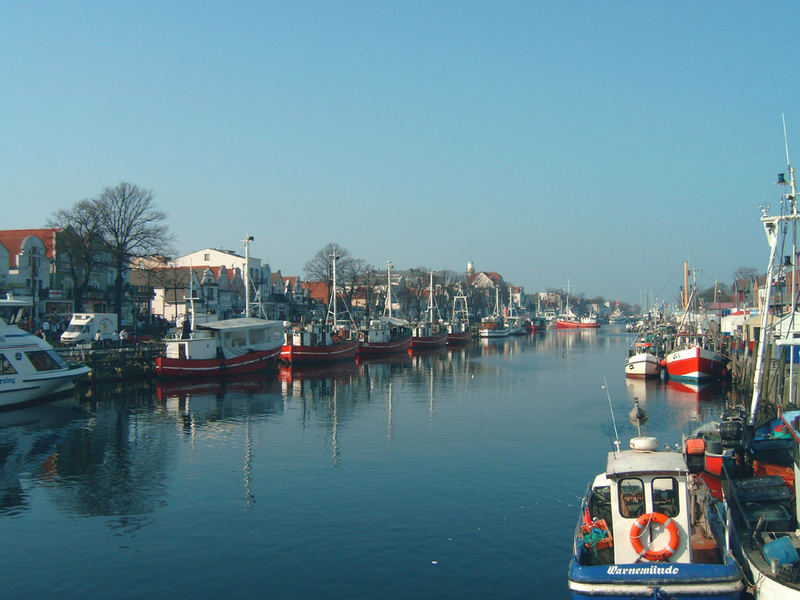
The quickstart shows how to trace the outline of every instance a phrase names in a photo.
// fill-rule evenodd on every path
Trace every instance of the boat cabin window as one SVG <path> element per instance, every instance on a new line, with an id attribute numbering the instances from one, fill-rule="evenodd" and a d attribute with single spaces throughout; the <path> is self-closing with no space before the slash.
<path id="1" fill-rule="evenodd" d="M 246 334 L 244 330 L 239 331 L 233 331 L 227 334 L 226 335 L 228 345 L 233 348 L 243 347 L 247 345 L 246 338 Z"/>
<path id="2" fill-rule="evenodd" d="M 609 486 L 600 486 L 592 489 L 589 501 L 589 509 L 591 518 L 604 519 L 608 523 L 612 523 L 611 504 L 611 494 Z"/>
<path id="3" fill-rule="evenodd" d="M 64 359 L 52 350 L 40 350 L 36 351 L 25 352 L 28 359 L 37 371 L 49 371 L 69 368 Z"/>
<path id="4" fill-rule="evenodd" d="M 249 334 L 250 344 L 255 345 L 266 344 L 266 330 L 262 328 L 263 329 L 250 329 Z"/>
<path id="5" fill-rule="evenodd" d="M 10 375 L 18 373 L 16 370 L 6 357 L 5 355 L 0 355 L 0 375 Z"/>
<path id="6" fill-rule="evenodd" d="M 653 511 L 661 513 L 670 517 L 674 517 L 678 515 L 679 511 L 678 492 L 678 482 L 673 478 L 667 477 L 653 479 L 652 484 Z"/>
<path id="7" fill-rule="evenodd" d="M 644 486 L 641 480 L 637 478 L 627 478 L 621 480 L 619 486 L 619 506 L 620 514 L 626 518 L 637 518 L 645 513 L 644 492 Z"/>

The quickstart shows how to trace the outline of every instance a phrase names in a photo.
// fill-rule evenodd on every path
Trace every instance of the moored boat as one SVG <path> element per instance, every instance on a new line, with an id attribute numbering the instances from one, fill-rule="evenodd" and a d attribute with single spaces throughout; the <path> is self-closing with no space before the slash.
<path id="1" fill-rule="evenodd" d="M 505 321 L 500 311 L 499 298 L 499 288 L 495 285 L 496 299 L 495 306 L 491 315 L 482 318 L 481 323 L 481 327 L 478 334 L 482 338 L 496 338 L 507 337 L 511 331 L 506 327 Z"/>
<path id="2" fill-rule="evenodd" d="M 428 296 L 428 303 L 425 320 L 411 325 L 412 337 L 410 347 L 415 350 L 424 350 L 444 347 L 447 344 L 448 334 L 446 327 L 435 318 L 435 313 L 438 312 L 434 300 L 433 277 L 433 271 L 430 271 L 430 282 Z"/>
<path id="3" fill-rule="evenodd" d="M 285 340 L 280 352 L 281 361 L 288 364 L 309 363 L 325 363 L 355 359 L 358 348 L 358 339 L 354 328 L 340 326 L 338 322 L 338 302 L 337 269 L 338 254 L 333 254 L 332 259 L 332 271 L 333 275 L 328 312 L 325 322 L 314 322 L 303 325 L 293 326 L 287 323 L 287 329 L 285 333 Z"/>
<path id="4" fill-rule="evenodd" d="M 704 345 L 702 338 L 681 335 L 681 345 L 676 349 L 668 353 L 665 360 L 666 369 L 669 377 L 674 379 L 694 381 L 710 379 L 722 379 L 726 374 L 728 360 L 725 356 Z"/>
<path id="5" fill-rule="evenodd" d="M 469 314 L 466 295 L 461 294 L 454 297 L 453 311 L 449 322 L 445 324 L 447 331 L 447 345 L 460 345 L 468 343 L 472 337 L 469 322 Z"/>
<path id="6" fill-rule="evenodd" d="M 355 359 L 358 348 L 358 340 L 350 329 L 343 329 L 339 331 L 333 331 L 330 326 L 323 323 L 310 323 L 303 326 L 292 327 L 285 332 L 285 341 L 280 350 L 280 360 L 288 364 L 330 362 Z"/>
<path id="7" fill-rule="evenodd" d="M 156 374 L 163 377 L 187 377 L 231 375 L 256 372 L 276 363 L 284 340 L 284 325 L 282 321 L 273 321 L 255 318 L 239 318 L 211 322 L 200 325 L 185 338 L 166 340 L 165 356 L 156 359 Z"/>
<path id="8" fill-rule="evenodd" d="M 642 379 L 659 377 L 661 369 L 660 360 L 652 353 L 647 349 L 641 347 L 638 351 L 630 355 L 626 361 L 625 376 L 629 378 L 637 378 Z"/>
<path id="9" fill-rule="evenodd" d="M 389 317 L 383 317 L 379 319 L 371 320 L 368 326 L 358 329 L 358 356 L 380 356 L 405 352 L 410 348 L 412 335 L 410 329 L 405 321 Z"/>
<path id="10" fill-rule="evenodd" d="M 88 376 L 91 370 L 85 365 L 70 367 L 48 342 L 14 325 L 10 325 L 0 318 L 0 408 L 12 407 L 39 402 L 73 391 L 76 382 Z"/>
<path id="11" fill-rule="evenodd" d="M 706 484 L 699 475 L 691 473 L 682 453 L 657 450 L 657 439 L 639 435 L 631 440 L 631 450 L 616 449 L 608 454 L 606 469 L 594 478 L 582 502 L 574 538 L 573 555 L 569 568 L 568 585 L 573 599 L 601 598 L 622 600 L 653 598 L 711 598 L 731 600 L 739 598 L 744 587 L 741 573 L 726 544 L 725 528 Z"/>

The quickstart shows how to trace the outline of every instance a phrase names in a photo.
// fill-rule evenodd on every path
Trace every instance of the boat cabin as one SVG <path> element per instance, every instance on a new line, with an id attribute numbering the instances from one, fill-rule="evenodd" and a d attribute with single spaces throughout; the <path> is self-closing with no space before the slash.
<path id="1" fill-rule="evenodd" d="M 605 519 L 613 539 L 613 564 L 637 563 L 642 553 L 649 550 L 656 552 L 669 548 L 669 556 L 664 559 L 672 563 L 688 563 L 693 561 L 690 541 L 692 513 L 695 509 L 690 502 L 689 472 L 682 454 L 675 452 L 660 452 L 636 449 L 609 453 L 606 472 L 598 475 L 592 485 L 587 508 L 592 519 Z M 632 445 L 638 440 L 653 440 L 645 443 L 647 448 L 654 448 L 655 438 L 633 438 Z M 653 513 L 668 517 L 673 523 L 657 523 L 658 517 L 651 517 Z M 677 533 L 677 547 L 672 547 Z"/>
<path id="2" fill-rule="evenodd" d="M 195 360 L 228 359 L 244 355 L 248 352 L 272 349 L 281 345 L 284 334 L 283 322 L 251 318 L 239 318 L 203 323 L 185 339 L 167 340 L 165 356 L 170 359 L 191 359 Z"/>
<path id="3" fill-rule="evenodd" d="M 353 337 L 352 330 L 343 327 L 339 329 L 333 330 L 329 325 L 319 322 L 309 323 L 303 326 L 296 326 L 292 327 L 290 323 L 285 322 L 286 329 L 285 336 L 285 344 L 293 346 L 329 346 L 338 340 L 351 340 Z"/>

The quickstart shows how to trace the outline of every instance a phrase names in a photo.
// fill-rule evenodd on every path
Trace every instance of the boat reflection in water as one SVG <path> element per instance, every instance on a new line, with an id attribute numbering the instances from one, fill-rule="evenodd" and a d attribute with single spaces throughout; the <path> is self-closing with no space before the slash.
<path id="1" fill-rule="evenodd" d="M 0 412 L 0 498 L 0 515 L 13 514 L 28 508 L 28 495 L 22 482 L 23 476 L 27 480 L 49 481 L 56 477 L 59 457 L 58 446 L 72 428 L 80 428 L 87 417 L 86 411 L 81 408 L 74 398 L 64 398 L 41 405 L 33 406 L 20 410 L 6 411 Z"/>

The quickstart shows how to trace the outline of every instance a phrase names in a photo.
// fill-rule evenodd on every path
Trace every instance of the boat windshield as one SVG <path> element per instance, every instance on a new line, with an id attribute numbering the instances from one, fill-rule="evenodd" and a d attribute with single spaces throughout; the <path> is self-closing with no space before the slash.
<path id="1" fill-rule="evenodd" d="M 51 350 L 39 350 L 26 352 L 26 356 L 37 371 L 50 371 L 54 370 L 67 369 L 68 367 L 64 359 L 55 352 Z"/>
<path id="2" fill-rule="evenodd" d="M 679 514 L 678 490 L 678 482 L 673 478 L 669 477 L 653 478 L 652 485 L 653 510 L 673 518 Z"/>
<path id="3" fill-rule="evenodd" d="M 621 481 L 619 487 L 619 502 L 620 514 L 626 518 L 637 518 L 645 513 L 644 496 L 644 486 L 642 481 L 637 478 L 626 478 Z"/>

